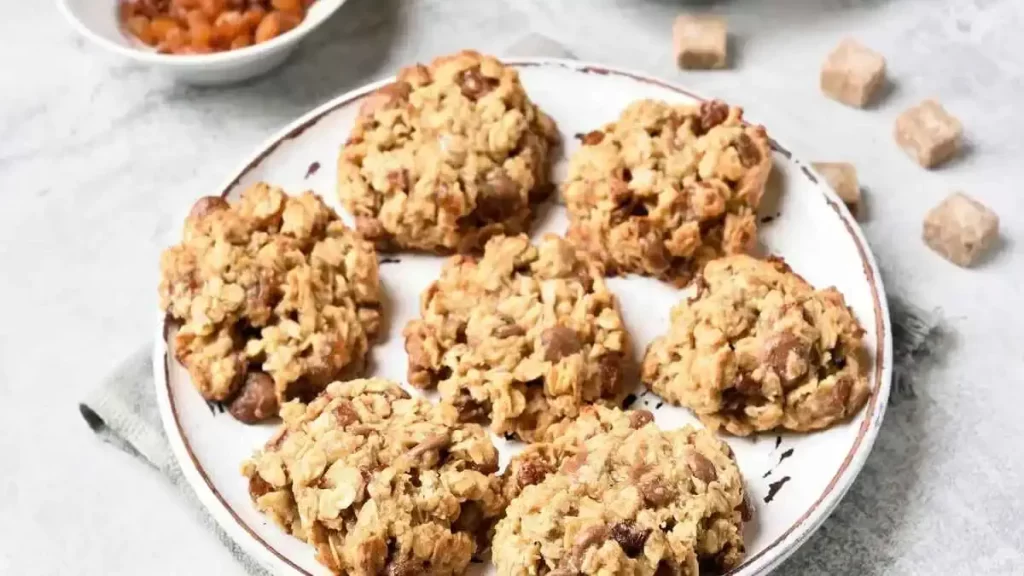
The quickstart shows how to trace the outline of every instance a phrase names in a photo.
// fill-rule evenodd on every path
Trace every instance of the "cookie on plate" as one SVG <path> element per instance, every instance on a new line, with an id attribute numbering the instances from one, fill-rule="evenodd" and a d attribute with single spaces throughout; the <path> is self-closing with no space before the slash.
<path id="1" fill-rule="evenodd" d="M 673 308 L 668 333 L 651 342 L 642 366 L 642 379 L 649 388 L 669 401 L 692 409 L 707 426 L 741 436 L 774 429 L 809 431 L 824 428 L 846 419 L 859 411 L 870 395 L 862 344 L 863 330 L 835 287 L 816 290 L 779 259 L 759 260 L 742 254 L 710 262 L 696 282 L 697 294 Z"/>
<path id="2" fill-rule="evenodd" d="M 624 412 L 591 406 L 579 420 L 561 431 L 567 436 L 552 435 L 550 447 L 562 458 L 558 468 L 545 474 L 539 482 L 526 484 L 508 506 L 505 517 L 498 523 L 492 545 L 492 558 L 500 576 L 600 574 L 617 575 L 697 575 L 703 570 L 721 573 L 739 565 L 744 555 L 742 528 L 747 511 L 742 479 L 729 447 L 710 432 L 689 427 L 665 432 L 656 427 L 646 412 Z"/>
<path id="3" fill-rule="evenodd" d="M 439 389 L 443 399 L 457 407 L 466 420 L 490 418 L 494 432 L 528 439 L 560 419 L 576 417 L 583 405 L 595 402 L 617 404 L 625 394 L 623 372 L 630 346 L 617 301 L 604 282 L 602 268 L 564 239 L 549 234 L 536 246 L 524 235 L 491 238 L 481 258 L 464 255 L 453 256 L 444 266 L 440 278 L 428 287 L 421 299 L 421 317 L 408 323 L 404 332 L 409 360 L 409 380 L 415 387 Z"/>
<path id="4" fill-rule="evenodd" d="M 551 152 L 559 138 L 554 122 L 529 100 L 519 80 L 518 72 L 493 58 L 469 50 L 435 60 L 427 66 L 417 65 L 401 70 L 396 81 L 369 95 L 362 105 L 350 137 L 342 149 L 338 164 L 339 192 L 347 210 L 355 216 L 358 231 L 382 249 L 411 249 L 441 253 L 479 251 L 491 235 L 527 232 L 535 207 L 549 195 L 548 174 Z"/>
<path id="5" fill-rule="evenodd" d="M 319 561 L 336 573 L 356 576 L 419 575 L 436 576 L 462 574 L 474 556 L 484 548 L 495 519 L 502 513 L 504 504 L 495 475 L 499 456 L 484 427 L 459 423 L 456 411 L 449 406 L 436 405 L 423 398 L 412 398 L 396 384 L 378 378 L 334 383 L 308 405 L 293 401 L 282 406 L 283 425 L 262 450 L 241 466 L 249 481 L 249 492 L 257 508 L 290 533 L 314 546 Z"/>
<path id="6" fill-rule="evenodd" d="M 610 274 L 638 273 L 685 286 L 705 262 L 722 255 L 746 252 L 754 244 L 757 226 L 756 213 L 772 164 L 769 142 L 763 127 L 743 124 L 742 110 L 715 100 L 691 105 L 675 105 L 653 100 L 641 100 L 630 105 L 615 122 L 581 136 L 582 146 L 571 158 L 568 180 L 562 187 L 570 218 L 568 237 L 603 262 Z"/>
<path id="7" fill-rule="evenodd" d="M 370 342 L 380 323 L 380 287 L 375 249 L 342 223 L 336 214 L 310 191 L 294 197 L 261 182 L 246 190 L 235 205 L 215 196 L 199 199 L 185 222 L 182 242 L 161 254 L 160 306 L 181 325 L 173 341 L 176 358 L 186 366 L 195 385 L 206 400 L 229 402 L 229 411 L 242 421 L 252 422 L 276 416 L 278 405 L 292 398 L 310 399 L 336 378 L 361 373 Z"/>

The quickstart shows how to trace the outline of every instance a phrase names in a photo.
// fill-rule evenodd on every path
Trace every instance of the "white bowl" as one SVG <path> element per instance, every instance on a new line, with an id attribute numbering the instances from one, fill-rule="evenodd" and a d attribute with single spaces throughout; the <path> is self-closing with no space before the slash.
<path id="1" fill-rule="evenodd" d="M 183 55 L 161 54 L 133 39 L 121 29 L 117 14 L 118 0 L 60 0 L 59 4 L 66 17 L 81 34 L 103 48 L 131 60 L 152 66 L 183 82 L 198 85 L 213 85 L 234 83 L 263 74 L 284 62 L 300 40 L 321 24 L 339 8 L 346 0 L 318 0 L 312 4 L 299 26 L 271 40 L 241 49 L 202 55 Z"/>

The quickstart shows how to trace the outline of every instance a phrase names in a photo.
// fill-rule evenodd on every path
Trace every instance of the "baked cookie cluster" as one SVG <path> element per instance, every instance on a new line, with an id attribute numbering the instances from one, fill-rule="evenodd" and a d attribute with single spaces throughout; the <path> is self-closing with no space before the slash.
<path id="1" fill-rule="evenodd" d="M 251 422 L 275 416 L 279 405 L 292 398 L 311 399 L 333 380 L 361 373 L 369 344 L 380 324 L 380 287 L 375 249 L 342 223 L 336 214 L 310 191 L 291 198 L 280 189 L 259 183 L 246 190 L 234 205 L 216 196 L 199 199 L 185 222 L 182 242 L 161 254 L 160 306 L 180 324 L 173 341 L 174 354 L 187 368 L 195 386 L 206 400 L 228 402 L 230 411 L 240 420 Z"/>
<path id="2" fill-rule="evenodd" d="M 709 428 L 741 435 L 781 428 L 796 431 L 809 431 L 824 428 L 850 417 L 864 405 L 870 393 L 863 362 L 863 331 L 839 292 L 833 288 L 816 290 L 778 259 L 760 260 L 742 254 L 709 262 L 697 282 L 697 294 L 673 309 L 668 333 L 652 342 L 643 361 L 642 378 L 649 388 L 667 400 L 691 408 Z"/>
<path id="3" fill-rule="evenodd" d="M 396 384 L 378 378 L 333 383 L 311 403 L 289 402 L 280 410 L 284 424 L 262 450 L 242 466 L 254 504 L 283 528 L 314 547 L 319 561 L 336 573 L 357 576 L 438 576 L 462 574 L 473 558 L 486 546 L 488 534 L 504 506 L 497 477 L 498 453 L 481 425 L 460 423 L 455 409 L 410 396 Z"/>
<path id="4" fill-rule="evenodd" d="M 593 403 L 617 404 L 625 394 L 623 370 L 630 344 L 615 296 L 606 287 L 601 267 L 563 238 L 550 235 L 534 246 L 526 235 L 495 237 L 487 243 L 482 257 L 455 255 L 444 265 L 440 278 L 428 287 L 421 300 L 421 317 L 407 324 L 405 332 L 410 384 L 422 388 L 439 388 L 444 401 L 455 406 L 466 420 L 489 419 L 494 432 L 528 439 L 561 419 L 576 417 L 583 406 Z"/>
<path id="5" fill-rule="evenodd" d="M 757 226 L 756 213 L 772 163 L 765 129 L 742 123 L 742 110 L 714 100 L 695 105 L 676 105 L 646 99 L 629 105 L 615 122 L 581 136 L 582 147 L 573 155 L 563 191 L 570 219 L 567 237 L 603 263 L 610 274 L 638 273 L 684 286 L 701 266 L 715 257 L 749 251 L 755 240 Z"/>
<path id="6" fill-rule="evenodd" d="M 623 411 L 595 406 L 586 408 L 579 419 L 545 435 L 546 442 L 532 445 L 512 462 L 506 475 L 506 491 L 514 495 L 495 531 L 492 557 L 499 575 L 566 574 L 603 574 L 642 575 L 722 573 L 739 565 L 744 553 L 742 525 L 749 516 L 741 477 L 729 447 L 709 432 L 690 427 L 664 432 L 654 425 L 649 411 Z"/>
<path id="7" fill-rule="evenodd" d="M 238 420 L 253 422 L 280 415 L 282 426 L 242 467 L 254 506 L 286 530 L 314 547 L 318 560 L 336 574 L 401 576 L 461 574 L 487 551 L 502 576 L 695 576 L 732 570 L 744 559 L 743 526 L 750 513 L 735 456 L 714 432 L 742 435 L 777 429 L 812 431 L 849 419 L 871 394 L 864 369 L 862 329 L 835 288 L 816 290 L 779 260 L 746 256 L 757 235 L 756 213 L 772 163 L 766 130 L 743 123 L 741 110 L 716 100 L 688 106 L 648 100 L 632 103 L 615 122 L 583 135 L 563 187 L 570 223 L 565 239 L 551 234 L 533 243 L 527 233 L 537 207 L 550 190 L 548 172 L 559 137 L 553 122 L 529 100 L 515 70 L 476 52 L 463 52 L 403 70 L 396 81 L 366 96 L 338 162 L 338 193 L 357 226 L 352 231 L 312 192 L 292 197 L 264 183 L 249 188 L 234 205 L 219 198 L 201 198 L 186 221 L 182 242 L 166 251 L 161 260 L 160 303 L 178 326 L 172 348 L 205 399 L 226 402 Z M 357 379 L 382 318 L 376 249 L 453 253 L 420 298 L 419 316 L 403 328 L 410 385 L 440 392 L 440 403 L 413 396 L 386 379 Z M 651 411 L 618 409 L 630 389 L 631 341 L 617 300 L 604 275 L 638 273 L 683 286 L 695 279 L 696 294 L 673 309 L 669 330 L 648 347 L 640 377 L 653 392 L 696 413 L 707 429 L 660 430 Z M 493 433 L 530 442 L 500 473 Z M 687 28 L 683 52 L 705 60 L 722 52 Z"/>
<path id="8" fill-rule="evenodd" d="M 517 71 L 488 56 L 466 51 L 402 70 L 396 82 L 381 88 L 366 98 L 338 161 L 339 192 L 347 210 L 354 215 L 359 232 L 382 249 L 411 249 L 442 253 L 480 250 L 493 235 L 526 233 L 536 205 L 547 197 L 550 153 L 559 140 L 554 122 L 531 102 L 520 83 Z"/>

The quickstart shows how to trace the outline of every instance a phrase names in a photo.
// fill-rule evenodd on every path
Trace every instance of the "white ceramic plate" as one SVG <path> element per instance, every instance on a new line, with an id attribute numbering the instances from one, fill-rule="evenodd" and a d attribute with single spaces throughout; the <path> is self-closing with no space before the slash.
<path id="1" fill-rule="evenodd" d="M 889 392 L 891 371 L 891 337 L 886 301 L 876 265 L 854 219 L 818 175 L 776 143 L 774 171 L 762 210 L 761 244 L 764 251 L 783 256 L 794 269 L 816 286 L 838 286 L 865 329 L 870 381 L 875 392 L 866 408 L 848 423 L 812 435 L 770 434 L 751 439 L 726 438 L 736 455 L 756 514 L 746 530 L 747 560 L 734 574 L 748 576 L 767 573 L 797 548 L 823 522 L 853 482 L 867 456 L 879 428 Z M 209 511 L 240 545 L 281 575 L 328 574 L 314 559 L 311 548 L 286 534 L 253 509 L 238 465 L 269 438 L 274 425 L 246 426 L 208 406 L 193 387 L 185 370 L 169 355 L 164 322 L 161 317 L 154 352 L 157 394 L 166 432 L 187 479 Z M 587 131 L 615 118 L 630 101 L 647 97 L 683 102 L 700 99 L 686 90 L 645 76 L 571 61 L 530 59 L 513 61 L 531 98 L 557 121 L 567 147 L 556 171 L 556 180 L 565 172 L 566 159 L 578 145 L 572 135 Z M 306 115 L 264 144 L 229 180 L 221 192 L 232 200 L 250 184 L 264 179 L 294 193 L 311 188 L 336 207 L 335 168 L 338 149 L 348 134 L 361 99 L 379 83 L 339 97 Z M 403 382 L 407 360 L 401 336 L 402 326 L 417 313 L 419 294 L 438 274 L 443 258 L 399 253 L 397 262 L 381 264 L 381 274 L 387 295 L 385 335 L 372 352 L 375 375 Z M 646 278 L 628 277 L 609 281 L 620 301 L 639 356 L 649 341 L 667 328 L 669 309 L 687 293 Z M 698 421 L 685 410 L 661 404 L 658 397 L 638 390 L 634 406 L 652 410 L 660 427 L 673 428 Z M 565 232 L 565 210 L 555 205 L 538 223 L 533 235 Z M 519 445 L 496 438 L 504 463 Z M 490 573 L 489 566 L 472 565 L 476 573 Z"/>

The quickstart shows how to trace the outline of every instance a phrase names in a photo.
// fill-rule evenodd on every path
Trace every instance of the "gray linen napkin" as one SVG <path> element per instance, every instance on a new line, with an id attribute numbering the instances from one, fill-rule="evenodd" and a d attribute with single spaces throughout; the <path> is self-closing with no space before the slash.
<path id="1" fill-rule="evenodd" d="M 130 454 L 159 471 L 182 493 L 183 502 L 193 509 L 201 522 L 212 530 L 251 575 L 269 576 L 269 572 L 228 537 L 204 509 L 185 480 L 163 432 L 155 396 L 151 353 L 152 347 L 148 343 L 129 357 L 79 405 L 82 416 L 94 432 L 103 440 Z M 894 399 L 914 398 L 911 374 L 934 354 L 941 331 L 937 315 L 920 310 L 896 298 L 890 297 L 890 307 L 893 326 L 895 363 L 893 395 Z M 569 51 L 555 41 L 537 34 L 529 34 L 510 46 L 505 53 L 510 56 L 539 56 L 575 58 Z"/>

